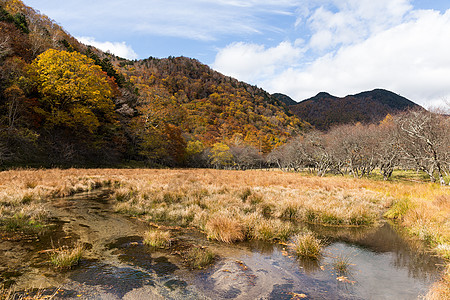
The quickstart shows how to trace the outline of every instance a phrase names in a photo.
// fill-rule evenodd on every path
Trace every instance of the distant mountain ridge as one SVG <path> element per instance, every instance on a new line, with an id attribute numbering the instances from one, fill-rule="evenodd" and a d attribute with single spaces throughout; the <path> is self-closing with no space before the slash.
<path id="1" fill-rule="evenodd" d="M 387 90 L 381 89 L 373 89 L 375 90 L 362 92 L 354 95 L 350 95 L 340 98 L 325 92 L 320 92 L 315 96 L 292 105 L 289 105 L 290 110 L 301 119 L 309 123 L 319 130 L 327 130 L 333 126 L 343 124 L 355 123 L 359 122 L 364 123 L 375 123 L 380 121 L 388 114 L 393 114 L 420 106 L 404 97 Z"/>
<path id="2" fill-rule="evenodd" d="M 282 102 L 288 106 L 294 105 L 298 104 L 298 102 L 294 100 L 290 97 L 284 94 L 280 93 L 275 93 L 271 96 L 277 99 Z"/>

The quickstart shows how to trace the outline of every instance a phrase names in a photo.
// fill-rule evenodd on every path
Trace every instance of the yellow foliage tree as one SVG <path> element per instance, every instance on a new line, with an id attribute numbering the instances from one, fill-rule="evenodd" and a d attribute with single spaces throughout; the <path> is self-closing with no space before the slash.
<path id="1" fill-rule="evenodd" d="M 73 128 L 80 128 L 80 126 L 92 133 L 98 128 L 101 123 L 101 119 L 108 121 L 113 120 L 114 108 L 114 104 L 112 100 L 113 92 L 113 84 L 107 75 L 103 72 L 99 66 L 95 65 L 93 60 L 82 54 L 75 52 L 60 51 L 51 49 L 38 56 L 31 64 L 29 73 L 31 78 L 34 83 L 40 96 L 39 100 L 42 106 L 36 111 L 43 115 L 46 121 L 46 126 L 52 127 L 57 126 L 65 126 Z"/>
<path id="2" fill-rule="evenodd" d="M 230 166 L 232 163 L 233 156 L 228 145 L 219 142 L 214 144 L 211 150 L 210 158 L 211 160 L 211 164 L 218 168 Z"/>

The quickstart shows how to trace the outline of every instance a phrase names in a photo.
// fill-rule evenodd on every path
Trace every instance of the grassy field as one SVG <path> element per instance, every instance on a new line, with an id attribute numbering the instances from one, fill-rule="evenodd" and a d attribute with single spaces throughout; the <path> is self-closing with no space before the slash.
<path id="1" fill-rule="evenodd" d="M 384 217 L 394 219 L 410 233 L 411 237 L 426 241 L 431 248 L 448 261 L 450 257 L 450 189 L 436 184 L 419 182 L 420 176 L 401 173 L 390 182 L 334 176 L 325 178 L 274 171 L 230 171 L 205 169 L 189 170 L 105 169 L 54 169 L 50 170 L 13 170 L 0 172 L 0 227 L 8 234 L 39 229 L 50 216 L 43 204 L 54 197 L 61 197 L 107 185 L 113 192 L 116 212 L 136 216 L 153 224 L 194 227 L 206 234 L 208 238 L 228 243 L 250 239 L 273 241 L 285 241 L 302 231 L 296 224 L 303 222 L 333 226 L 374 226 Z M 435 285 L 429 293 L 430 300 L 450 295 L 450 276 L 448 271 L 440 283 Z M 161 237 L 149 232 L 148 240 L 160 241 Z M 163 247 L 170 236 L 163 236 Z"/>

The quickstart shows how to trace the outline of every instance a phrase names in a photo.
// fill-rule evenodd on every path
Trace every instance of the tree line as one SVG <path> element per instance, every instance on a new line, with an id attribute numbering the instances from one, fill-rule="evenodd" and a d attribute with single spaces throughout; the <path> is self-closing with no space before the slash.
<path id="1" fill-rule="evenodd" d="M 327 174 L 349 174 L 357 178 L 368 176 L 375 172 L 379 172 L 386 181 L 392 176 L 394 169 L 412 170 L 425 172 L 431 182 L 438 182 L 443 185 L 449 184 L 450 170 L 450 117 L 444 113 L 432 112 L 420 108 L 403 112 L 393 116 L 387 115 L 385 119 L 378 124 L 350 124 L 335 126 L 326 132 L 311 130 L 292 139 L 287 143 L 276 148 L 265 156 L 256 148 L 243 145 L 238 142 L 229 145 L 221 144 L 215 144 L 204 157 L 203 162 L 212 167 L 241 169 L 265 167 L 277 168 L 287 171 L 308 171 L 322 177 Z"/>

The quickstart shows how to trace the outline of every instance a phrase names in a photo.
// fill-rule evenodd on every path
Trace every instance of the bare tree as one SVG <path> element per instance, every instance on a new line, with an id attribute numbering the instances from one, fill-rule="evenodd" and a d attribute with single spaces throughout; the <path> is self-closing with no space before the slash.
<path id="1" fill-rule="evenodd" d="M 399 166 L 399 159 L 400 155 L 399 146 L 399 138 L 397 129 L 396 125 L 392 116 L 388 114 L 384 120 L 380 122 L 379 126 L 371 126 L 370 130 L 374 136 L 376 143 L 375 148 L 375 154 L 379 169 L 382 176 L 384 180 L 388 180 L 391 177 L 395 167 Z"/>
<path id="2" fill-rule="evenodd" d="M 368 126 L 359 124 L 355 125 L 342 125 L 334 128 L 327 134 L 329 141 L 330 152 L 331 150 L 337 165 L 346 167 L 354 177 L 361 177 L 369 174 L 374 170 L 377 165 L 377 158 L 376 154 L 377 142 L 376 137 Z"/>
<path id="3" fill-rule="evenodd" d="M 402 159 L 414 164 L 417 168 L 427 173 L 431 182 L 436 182 L 435 173 L 436 171 L 441 184 L 445 184 L 444 176 L 444 172 L 449 150 L 449 146 L 448 141 L 449 137 L 448 130 L 448 120 L 443 115 L 426 111 L 422 109 L 416 109 L 399 115 L 396 120 L 399 131 L 399 138 L 402 156 Z"/>
<path id="4" fill-rule="evenodd" d="M 240 170 L 258 167 L 262 161 L 262 158 L 257 149 L 253 147 L 246 145 L 234 145 L 230 147 L 230 151 L 233 157 L 233 163 L 236 168 Z"/>

